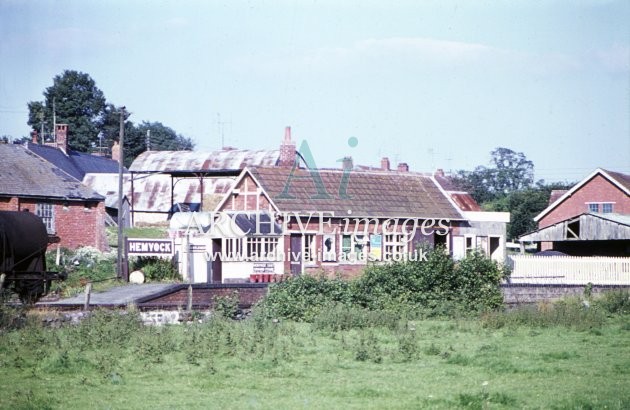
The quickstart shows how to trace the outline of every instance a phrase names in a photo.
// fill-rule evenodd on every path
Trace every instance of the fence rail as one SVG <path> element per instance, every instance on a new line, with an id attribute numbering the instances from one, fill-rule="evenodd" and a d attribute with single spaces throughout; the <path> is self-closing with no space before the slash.
<path id="1" fill-rule="evenodd" d="M 630 257 L 585 257 L 563 256 L 546 256 L 516 255 L 510 257 L 513 268 L 509 283 L 542 284 L 554 284 L 583 285 L 590 283 L 597 285 L 630 285 Z"/>

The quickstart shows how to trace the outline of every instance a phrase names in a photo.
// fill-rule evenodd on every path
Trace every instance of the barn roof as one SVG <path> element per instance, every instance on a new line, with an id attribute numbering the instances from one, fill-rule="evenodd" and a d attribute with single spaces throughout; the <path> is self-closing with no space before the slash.
<path id="1" fill-rule="evenodd" d="M 98 194 L 64 171 L 21 145 L 9 144 L 0 144 L 0 186 L 0 196 L 23 197 L 52 198 L 70 200 L 96 200 L 101 201 L 105 198 Z"/>
<path id="2" fill-rule="evenodd" d="M 247 166 L 259 166 L 266 167 L 275 166 L 279 158 L 280 150 L 242 150 L 230 149 L 207 152 L 193 151 L 148 151 L 141 154 L 134 160 L 129 169 L 131 171 L 156 171 L 199 170 L 226 169 L 242 169 Z"/>
<path id="3" fill-rule="evenodd" d="M 283 168 L 249 168 L 245 171 L 251 173 L 280 212 L 315 212 L 320 211 L 333 212 L 337 216 L 372 217 L 394 217 L 464 219 L 429 176 L 412 173 L 382 172 L 368 172 L 354 171 L 347 173 L 340 170 L 315 170 Z M 318 190 L 316 183 L 317 178 L 321 178 L 322 184 Z M 328 195 L 317 195 L 325 191 Z M 318 176 L 314 178 L 315 172 Z"/>
<path id="4" fill-rule="evenodd" d="M 626 240 L 630 239 L 630 215 L 625 215 L 610 213 L 605 214 L 597 213 L 585 213 L 564 220 L 519 237 L 519 241 L 524 242 L 570 241 L 581 240 L 585 241 L 598 240 Z"/>
<path id="5" fill-rule="evenodd" d="M 80 181 L 89 173 L 118 173 L 118 162 L 109 158 L 68 150 L 65 154 L 60 148 L 28 142 L 25 147 Z"/>

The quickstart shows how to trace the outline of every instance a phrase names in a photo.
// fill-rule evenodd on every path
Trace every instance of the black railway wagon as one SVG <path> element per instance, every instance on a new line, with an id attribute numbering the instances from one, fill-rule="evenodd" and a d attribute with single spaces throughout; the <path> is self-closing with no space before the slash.
<path id="1" fill-rule="evenodd" d="M 54 238 L 49 238 L 45 225 L 39 217 L 29 212 L 0 211 L 0 275 L 4 275 L 4 281 L 3 286 L 16 292 L 24 303 L 33 303 L 48 292 L 52 281 L 65 279 L 66 275 L 62 273 L 46 271 L 46 264 L 45 253 L 49 243 L 54 242 Z"/>

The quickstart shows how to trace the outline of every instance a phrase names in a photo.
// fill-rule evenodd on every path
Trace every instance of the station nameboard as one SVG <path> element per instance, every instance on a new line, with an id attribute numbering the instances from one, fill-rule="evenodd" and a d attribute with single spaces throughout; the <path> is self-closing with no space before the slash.
<path id="1" fill-rule="evenodd" d="M 143 256 L 172 256 L 174 253 L 174 248 L 173 241 L 168 239 L 159 239 L 137 238 L 127 238 L 127 245 L 126 247 L 128 255 Z"/>

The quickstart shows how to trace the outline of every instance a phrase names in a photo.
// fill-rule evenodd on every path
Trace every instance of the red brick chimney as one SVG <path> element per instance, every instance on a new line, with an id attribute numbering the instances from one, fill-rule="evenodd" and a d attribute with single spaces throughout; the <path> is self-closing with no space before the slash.
<path id="1" fill-rule="evenodd" d="M 409 167 L 407 163 L 399 163 L 397 167 L 398 172 L 409 172 Z"/>
<path id="2" fill-rule="evenodd" d="M 442 170 L 444 169 L 437 169 L 435 172 L 435 176 L 442 177 L 446 176 L 445 175 L 444 171 Z"/>
<path id="3" fill-rule="evenodd" d="M 31 132 L 32 143 L 34 144 L 38 144 L 38 132 L 34 130 L 34 131 Z"/>
<path id="4" fill-rule="evenodd" d="M 388 157 L 383 157 L 381 160 L 381 169 L 385 171 L 389 171 L 390 169 L 390 162 Z"/>
<path id="5" fill-rule="evenodd" d="M 114 160 L 118 162 L 120 162 L 120 146 L 118 141 L 114 141 L 114 143 L 111 149 L 111 156 L 112 160 Z"/>
<path id="6" fill-rule="evenodd" d="M 353 161 L 352 157 L 348 156 L 346 157 L 344 157 L 342 161 L 342 170 L 347 171 L 351 171 L 353 168 Z"/>
<path id="7" fill-rule="evenodd" d="M 67 140 L 67 136 L 68 124 L 56 124 L 55 135 L 55 142 L 57 147 L 61 149 L 65 153 L 67 153 L 68 145 Z"/>
<path id="8" fill-rule="evenodd" d="M 278 162 L 278 166 L 283 167 L 293 167 L 296 161 L 296 147 L 295 143 L 291 139 L 291 126 L 286 126 L 285 131 L 284 139 L 280 147 L 280 156 Z"/>

